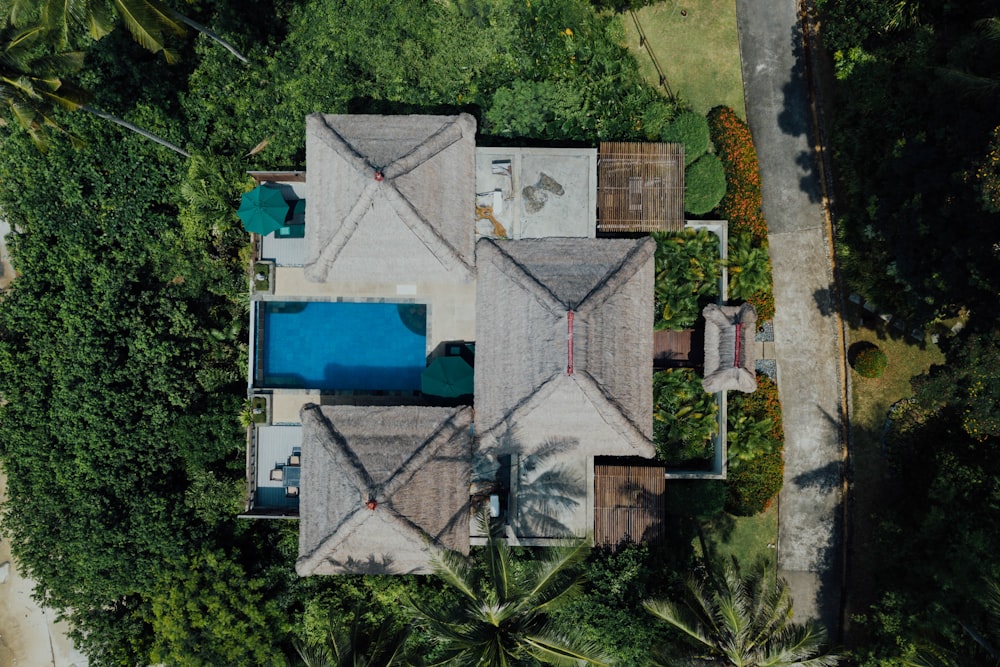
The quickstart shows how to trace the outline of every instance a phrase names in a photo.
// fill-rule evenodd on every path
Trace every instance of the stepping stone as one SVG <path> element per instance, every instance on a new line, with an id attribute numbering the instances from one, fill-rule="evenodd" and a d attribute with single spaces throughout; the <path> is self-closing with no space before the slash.
<path id="1" fill-rule="evenodd" d="M 850 302 L 854 303 L 856 305 L 861 305 L 863 300 L 861 296 L 856 293 L 852 293 L 848 298 Z"/>
<path id="2" fill-rule="evenodd" d="M 863 306 L 864 309 L 872 313 L 876 312 L 877 308 L 875 304 L 871 302 L 865 302 Z"/>
<path id="3" fill-rule="evenodd" d="M 913 329 L 910 334 L 911 338 L 919 342 L 924 342 L 925 335 L 923 331 L 919 329 Z"/>

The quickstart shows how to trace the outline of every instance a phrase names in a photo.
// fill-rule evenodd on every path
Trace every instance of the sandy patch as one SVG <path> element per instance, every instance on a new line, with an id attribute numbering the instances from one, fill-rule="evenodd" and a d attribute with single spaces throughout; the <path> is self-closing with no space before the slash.
<path id="1" fill-rule="evenodd" d="M 8 540 L 4 539 L 0 544 L 0 564 L 10 562 L 11 566 L 7 582 L 0 584 L 0 667 L 83 667 L 88 664 L 86 658 L 75 649 L 66 634 L 68 626 L 55 620 L 55 612 L 39 606 L 30 596 L 35 583 L 21 576 L 11 558 Z M 0 500 L 5 500 L 6 477 L 0 472 Z"/>

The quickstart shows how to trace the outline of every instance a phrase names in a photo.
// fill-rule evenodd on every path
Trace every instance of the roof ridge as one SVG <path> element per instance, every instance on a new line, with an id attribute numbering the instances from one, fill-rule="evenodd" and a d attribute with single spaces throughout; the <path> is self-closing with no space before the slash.
<path id="1" fill-rule="evenodd" d="M 381 165 L 384 178 L 390 181 L 409 173 L 435 156 L 463 138 L 466 132 L 467 120 L 462 116 L 468 116 L 468 113 L 451 118 L 407 153 L 399 157 L 388 165 Z"/>
<path id="2" fill-rule="evenodd" d="M 516 270 L 514 274 L 504 271 L 501 264 L 494 263 L 504 276 L 528 294 L 534 297 L 546 310 L 559 317 L 564 316 L 566 312 L 572 309 L 569 304 L 560 299 L 554 292 L 523 264 L 501 247 L 500 243 L 493 239 L 483 239 L 479 242 L 487 245 L 483 247 L 492 247 L 503 259 L 503 263 L 511 266 Z M 539 289 L 529 289 L 529 286 L 535 286 Z M 518 241 L 507 241 L 514 243 Z"/>
<path id="3" fill-rule="evenodd" d="M 584 370 L 571 376 L 578 385 L 585 396 L 605 422 L 621 434 L 624 439 L 628 441 L 633 449 L 643 451 L 646 457 L 651 457 L 655 455 L 655 450 L 650 439 L 645 436 L 642 430 L 629 415 L 624 407 L 616 398 L 609 394 L 599 382 L 587 371 Z"/>
<path id="4" fill-rule="evenodd" d="M 461 433 L 462 428 L 455 423 L 470 408 L 463 406 L 447 415 L 422 442 L 413 454 L 402 463 L 379 489 L 380 493 L 386 500 L 390 500 L 397 489 L 409 482 L 418 470 L 455 436 Z M 447 428 L 449 430 L 447 439 L 442 437 Z"/>
<path id="5" fill-rule="evenodd" d="M 466 270 L 470 275 L 474 274 L 474 267 L 470 265 L 462 258 L 460 253 L 426 220 L 406 197 L 394 185 L 382 191 L 384 196 L 399 218 L 403 223 L 423 244 L 446 269 L 453 270 L 457 268 Z M 445 260 L 445 256 L 450 258 L 450 262 Z"/>
<path id="6" fill-rule="evenodd" d="M 622 286 L 631 280 L 655 251 L 655 243 L 650 236 L 635 242 L 631 248 L 620 259 L 593 287 L 580 301 L 576 308 L 577 316 L 585 316 L 602 305 L 610 298 L 617 293 Z"/>
<path id="7" fill-rule="evenodd" d="M 306 268 L 313 274 L 312 267 L 319 267 L 322 272 L 322 279 L 326 279 L 331 267 L 341 252 L 348 243 L 357 229 L 361 221 L 374 205 L 374 199 L 379 184 L 373 180 L 363 191 L 346 217 L 342 225 L 331 239 L 325 245 L 314 262 Z"/>

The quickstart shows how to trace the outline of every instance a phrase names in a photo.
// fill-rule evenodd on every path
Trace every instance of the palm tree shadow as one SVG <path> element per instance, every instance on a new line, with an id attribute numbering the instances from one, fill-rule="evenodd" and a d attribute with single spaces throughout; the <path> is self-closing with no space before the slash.
<path id="1" fill-rule="evenodd" d="M 572 438 L 546 438 L 537 446 L 529 446 L 521 437 L 516 427 L 508 424 L 493 446 L 479 451 L 474 463 L 475 475 L 481 480 L 492 482 L 494 487 L 509 494 L 507 522 L 518 536 L 547 537 L 574 537 L 576 532 L 564 520 L 576 512 L 586 499 L 586 481 L 583 472 L 569 464 L 565 455 L 578 449 L 579 441 Z"/>

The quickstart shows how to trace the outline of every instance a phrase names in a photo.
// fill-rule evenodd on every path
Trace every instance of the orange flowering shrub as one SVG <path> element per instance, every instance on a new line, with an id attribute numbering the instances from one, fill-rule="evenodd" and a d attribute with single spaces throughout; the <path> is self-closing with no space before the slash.
<path id="1" fill-rule="evenodd" d="M 754 306 L 757 314 L 758 323 L 762 323 L 767 321 L 773 319 L 775 311 L 775 302 L 772 290 L 759 290 L 746 298 L 746 302 Z"/>
<path id="2" fill-rule="evenodd" d="M 766 239 L 767 226 L 762 213 L 761 181 L 757 156 L 748 125 L 729 107 L 719 106 L 711 110 L 708 115 L 711 138 L 725 169 L 727 182 L 727 191 L 718 208 L 720 214 L 728 219 L 731 235 L 743 230 L 749 231 L 756 243 Z"/>
<path id="3" fill-rule="evenodd" d="M 777 386 L 774 380 L 764 374 L 757 374 L 757 390 L 751 393 L 734 393 L 729 400 L 731 410 L 737 410 L 757 420 L 770 419 L 772 424 L 770 437 L 777 442 L 784 442 L 784 437 L 781 407 Z"/>

